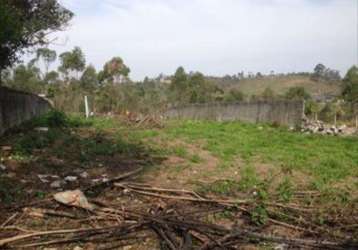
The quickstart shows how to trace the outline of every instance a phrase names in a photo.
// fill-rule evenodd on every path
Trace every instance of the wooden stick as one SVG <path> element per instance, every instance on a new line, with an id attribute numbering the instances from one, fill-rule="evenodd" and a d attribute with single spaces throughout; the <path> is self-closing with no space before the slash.
<path id="1" fill-rule="evenodd" d="M 214 203 L 231 207 L 238 205 L 251 204 L 253 203 L 253 201 L 247 200 L 226 200 L 206 199 L 202 198 L 202 199 L 187 197 L 165 195 L 149 192 L 136 190 L 136 188 L 130 187 L 125 185 L 121 183 L 114 183 L 114 186 L 123 188 L 124 189 L 128 189 L 139 194 L 156 197 L 166 199 L 182 200 L 196 202 L 210 203 Z M 276 207 L 282 208 L 307 212 L 313 210 L 306 208 L 301 208 L 297 205 L 287 205 L 276 203 L 268 202 L 263 204 Z"/>
<path id="2" fill-rule="evenodd" d="M 162 230 L 158 227 L 153 225 L 154 226 L 151 226 L 155 232 L 156 232 L 159 237 L 163 239 L 171 250 L 177 250 L 177 247 L 173 244 L 175 243 L 172 243 Z"/>
<path id="3" fill-rule="evenodd" d="M 32 233 L 28 233 L 28 234 L 14 236 L 9 238 L 3 239 L 0 240 L 0 247 L 2 247 L 6 245 L 7 244 L 11 243 L 25 239 L 34 237 L 50 235 L 62 234 L 66 234 L 82 232 L 89 232 L 99 230 L 104 230 L 112 228 L 117 228 L 114 226 L 110 227 L 96 228 L 74 229 L 57 230 L 49 231 L 44 231 Z"/>
<path id="4" fill-rule="evenodd" d="M 196 202 L 211 203 L 224 204 L 229 206 L 231 205 L 232 206 L 238 204 L 246 204 L 249 202 L 245 200 L 232 201 L 230 200 L 218 200 L 200 199 L 196 198 L 188 197 L 177 196 L 165 195 L 154 193 L 144 191 L 140 191 L 133 188 L 131 188 L 120 183 L 114 183 L 114 186 L 124 188 L 122 189 L 127 189 L 131 190 L 136 193 L 144 195 L 150 196 L 167 199 L 182 200 Z"/>
<path id="5" fill-rule="evenodd" d="M 12 231 L 14 230 L 26 233 L 34 233 L 34 231 L 29 230 L 16 226 L 8 226 L 0 228 L 0 230 L 7 230 Z"/>
<path id="6" fill-rule="evenodd" d="M 204 198 L 200 196 L 200 195 L 193 191 L 184 190 L 174 189 L 166 189 L 162 188 L 150 187 L 137 186 L 136 184 L 130 183 L 124 183 L 122 184 L 127 185 L 132 188 L 141 190 L 146 191 L 162 192 L 175 193 L 182 193 L 191 195 L 199 199 L 204 199 Z"/>
<path id="7" fill-rule="evenodd" d="M 220 239 L 219 242 L 222 243 L 229 240 L 230 239 L 246 237 L 252 238 L 269 242 L 284 243 L 291 245 L 298 246 L 303 246 L 319 248 L 330 249 L 343 249 L 343 246 L 340 246 L 340 244 L 335 242 L 325 241 L 306 240 L 302 239 L 292 238 L 287 238 L 275 236 L 270 236 L 258 233 L 247 231 L 249 230 L 239 230 L 238 232 L 234 233 L 228 234 Z M 212 244 L 204 245 L 201 249 L 201 250 L 205 250 L 210 249 L 215 246 L 213 242 Z"/>
<path id="8" fill-rule="evenodd" d="M 2 228 L 6 226 L 6 225 L 10 223 L 10 221 L 12 221 L 18 214 L 16 211 L 13 215 L 8 218 L 5 222 L 1 224 L 0 228 Z"/>
<path id="9" fill-rule="evenodd" d="M 297 226 L 296 226 L 283 222 L 270 218 L 267 220 L 275 224 L 289 228 L 297 231 L 301 231 L 310 233 L 315 235 L 319 235 L 319 233 L 315 231 Z"/>

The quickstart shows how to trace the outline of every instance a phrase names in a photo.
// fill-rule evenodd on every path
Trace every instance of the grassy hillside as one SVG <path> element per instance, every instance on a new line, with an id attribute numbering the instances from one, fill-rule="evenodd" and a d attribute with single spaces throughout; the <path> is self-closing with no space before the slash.
<path id="1" fill-rule="evenodd" d="M 318 82 L 312 81 L 309 76 L 276 76 L 272 77 L 266 76 L 262 78 L 253 79 L 233 80 L 227 80 L 216 78 L 209 79 L 220 86 L 221 86 L 225 89 L 229 89 L 233 88 L 238 90 L 249 96 L 254 95 L 259 95 L 268 87 L 272 89 L 277 95 L 283 94 L 291 87 L 304 87 L 312 96 L 333 95 L 338 95 L 340 92 L 340 83 L 336 83 Z"/>

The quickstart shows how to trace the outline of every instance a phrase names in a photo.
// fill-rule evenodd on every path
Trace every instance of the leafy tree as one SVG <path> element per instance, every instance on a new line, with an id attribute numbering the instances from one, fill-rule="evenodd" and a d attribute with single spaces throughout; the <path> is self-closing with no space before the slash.
<path id="1" fill-rule="evenodd" d="M 270 100 L 274 99 L 275 95 L 273 91 L 270 87 L 266 87 L 264 91 L 263 91 L 261 95 L 264 100 Z"/>
<path id="2" fill-rule="evenodd" d="M 183 67 L 179 66 L 174 75 L 172 80 L 171 87 L 172 89 L 176 89 L 185 87 L 186 83 L 188 77 Z"/>
<path id="3" fill-rule="evenodd" d="M 327 69 L 326 73 L 325 71 L 324 79 L 329 82 L 336 82 L 341 81 L 341 77 L 339 72 L 338 70 L 328 69 Z"/>
<path id="4" fill-rule="evenodd" d="M 339 81 L 341 80 L 341 75 L 340 77 L 339 71 L 328 68 L 322 64 L 320 63 L 316 65 L 314 69 L 314 73 L 312 75 L 312 80 L 316 81 L 323 80 L 330 82 Z"/>
<path id="5" fill-rule="evenodd" d="M 302 87 L 292 87 L 290 88 L 289 88 L 285 95 L 286 98 L 292 100 L 307 100 L 311 98 L 310 94 Z"/>
<path id="6" fill-rule="evenodd" d="M 4 83 L 5 83 L 10 81 L 11 77 L 11 70 L 9 69 L 5 69 L 1 71 L 0 72 L 0 80 L 1 80 L 1 78 Z M 0 86 L 1 85 L 1 81 L 0 82 Z"/>
<path id="7" fill-rule="evenodd" d="M 192 72 L 189 74 L 186 73 L 183 67 L 178 67 L 172 79 L 171 84 L 169 87 L 169 99 L 175 104 L 195 103 L 199 103 L 208 102 L 216 99 L 216 96 L 224 92 L 212 83 L 206 80 L 203 74 L 199 72 Z"/>
<path id="8" fill-rule="evenodd" d="M 343 93 L 342 91 L 343 96 L 346 101 L 354 103 L 358 103 L 358 67 L 356 66 L 352 66 L 348 71 L 345 76 L 343 80 Z"/>
<path id="9" fill-rule="evenodd" d="M 54 84 L 58 82 L 59 80 L 59 73 L 56 71 L 51 71 L 47 73 L 44 78 L 44 82 L 48 84 Z"/>
<path id="10" fill-rule="evenodd" d="M 326 71 L 326 67 L 321 63 L 320 63 L 315 66 L 313 75 L 317 80 L 323 76 L 325 71 Z"/>
<path id="11" fill-rule="evenodd" d="M 194 103 L 202 103 L 213 100 L 212 99 L 212 95 L 215 91 L 215 87 L 206 81 L 203 74 L 198 72 L 193 74 L 189 77 L 188 84 L 187 82 L 188 88 L 187 89 L 189 98 L 189 102 Z"/>
<path id="12" fill-rule="evenodd" d="M 39 48 L 36 52 L 36 59 L 38 60 L 42 60 L 45 66 L 45 75 L 48 73 L 50 64 L 54 62 L 57 58 L 57 54 L 56 51 L 48 49 L 49 48 Z"/>
<path id="13" fill-rule="evenodd" d="M 91 65 L 87 66 L 82 75 L 80 80 L 81 84 L 82 87 L 87 90 L 92 90 L 98 85 L 98 81 L 96 69 Z"/>
<path id="14" fill-rule="evenodd" d="M 122 58 L 118 57 L 114 57 L 108 62 L 104 65 L 103 71 L 101 71 L 99 77 L 101 82 L 108 81 L 114 83 L 119 83 L 123 82 L 123 80 L 127 78 L 130 72 L 129 66 L 128 68 L 123 62 Z"/>
<path id="15" fill-rule="evenodd" d="M 176 103 L 183 103 L 188 102 L 188 96 L 186 95 L 188 86 L 188 76 L 183 67 L 179 66 L 174 75 L 169 89 L 170 91 L 170 99 Z"/>
<path id="16" fill-rule="evenodd" d="M 224 100 L 224 101 L 229 102 L 243 101 L 244 99 L 244 94 L 240 91 L 235 89 L 231 89 L 228 94 L 225 95 Z"/>
<path id="17" fill-rule="evenodd" d="M 12 78 L 5 82 L 4 83 L 8 86 L 12 88 L 28 92 L 39 93 L 43 92 L 42 91 L 44 86 L 43 82 L 40 77 L 40 69 L 36 67 L 33 64 L 29 63 L 26 65 L 20 64 L 13 70 L 12 74 Z"/>
<path id="18" fill-rule="evenodd" d="M 324 105 L 318 102 L 312 100 L 308 100 L 310 101 L 306 102 L 305 109 L 305 113 L 308 114 L 313 114 L 314 116 L 315 121 L 319 120 L 318 119 L 318 115 L 322 110 L 324 107 Z"/>
<path id="19" fill-rule="evenodd" d="M 343 104 L 341 100 L 338 100 L 332 103 L 332 108 L 334 115 L 334 124 L 336 127 L 337 123 L 337 117 L 340 116 L 344 115 L 345 112 L 342 105 Z"/>
<path id="20" fill-rule="evenodd" d="M 0 0 L 0 71 L 12 65 L 19 60 L 20 55 L 28 48 L 37 45 L 43 45 L 49 42 L 46 37 L 49 33 L 61 30 L 66 27 L 66 26 L 74 14 L 62 6 L 56 0 Z"/>
<path id="21" fill-rule="evenodd" d="M 335 100 L 337 101 L 327 103 L 322 110 L 322 114 L 324 115 L 326 119 L 331 119 L 333 118 L 334 125 L 336 126 L 337 124 L 337 117 L 343 115 L 344 115 L 344 111 L 341 100 Z"/>
<path id="22" fill-rule="evenodd" d="M 80 47 L 76 47 L 71 51 L 62 53 L 59 57 L 60 57 L 61 64 L 59 68 L 59 71 L 65 74 L 68 77 L 73 71 L 76 75 L 76 79 L 78 79 L 78 75 L 80 71 L 81 72 L 85 69 L 86 63 L 85 57 Z"/>

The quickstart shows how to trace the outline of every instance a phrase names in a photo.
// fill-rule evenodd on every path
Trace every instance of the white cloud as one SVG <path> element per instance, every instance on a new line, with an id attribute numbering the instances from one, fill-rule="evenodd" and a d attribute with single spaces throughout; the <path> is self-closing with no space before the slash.
<path id="1" fill-rule="evenodd" d="M 357 9 L 355 0 L 203 0 L 62 0 L 63 4 L 74 11 L 76 15 L 69 30 L 59 35 L 61 41 L 69 40 L 65 46 L 53 46 L 59 51 L 67 50 L 76 45 L 82 47 L 89 61 L 99 68 L 113 56 L 121 56 L 132 70 L 131 76 L 135 79 L 140 79 L 147 75 L 153 76 L 163 72 L 169 74 L 173 72 L 177 66 L 182 65 L 188 70 L 198 70 L 208 74 L 219 75 L 236 73 L 242 70 L 267 72 L 272 69 L 278 72 L 311 70 L 316 63 L 321 62 L 330 67 L 344 71 L 357 61 Z"/>

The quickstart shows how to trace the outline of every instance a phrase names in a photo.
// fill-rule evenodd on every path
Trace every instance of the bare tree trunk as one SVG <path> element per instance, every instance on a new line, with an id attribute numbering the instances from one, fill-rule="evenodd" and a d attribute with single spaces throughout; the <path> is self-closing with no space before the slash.
<path id="1" fill-rule="evenodd" d="M 356 115 L 355 118 L 355 124 L 357 130 L 358 128 L 358 115 Z"/>
<path id="2" fill-rule="evenodd" d="M 318 119 L 318 113 L 316 112 L 314 113 L 315 121 L 319 120 Z"/>

